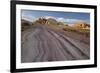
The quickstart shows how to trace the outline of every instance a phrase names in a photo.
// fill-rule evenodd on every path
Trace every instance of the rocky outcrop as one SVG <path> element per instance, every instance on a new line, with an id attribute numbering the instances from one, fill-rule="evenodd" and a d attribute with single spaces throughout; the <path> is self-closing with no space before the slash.
<path id="1" fill-rule="evenodd" d="M 36 19 L 36 23 L 38 23 L 44 25 L 50 25 L 48 24 L 53 25 L 58 25 L 58 23 L 55 19 L 51 18 L 49 18 L 47 19 L 42 17 L 40 18 L 37 20 Z"/>
<path id="2" fill-rule="evenodd" d="M 76 23 L 71 27 L 73 27 L 81 29 L 89 29 L 90 27 L 90 25 L 86 23 L 82 22 L 78 22 Z"/>

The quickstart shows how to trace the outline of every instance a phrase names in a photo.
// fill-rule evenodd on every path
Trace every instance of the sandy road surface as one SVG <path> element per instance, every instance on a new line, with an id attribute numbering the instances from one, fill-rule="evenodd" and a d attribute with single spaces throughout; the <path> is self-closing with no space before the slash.
<path id="1" fill-rule="evenodd" d="M 62 33 L 58 32 L 48 28 L 45 26 L 36 26 L 34 29 L 32 26 L 29 30 L 22 32 L 21 47 L 21 62 L 38 62 L 53 61 L 57 61 L 72 60 L 78 60 L 89 59 L 90 53 L 89 45 L 86 44 L 77 40 L 75 40 L 71 38 L 66 36 Z"/>

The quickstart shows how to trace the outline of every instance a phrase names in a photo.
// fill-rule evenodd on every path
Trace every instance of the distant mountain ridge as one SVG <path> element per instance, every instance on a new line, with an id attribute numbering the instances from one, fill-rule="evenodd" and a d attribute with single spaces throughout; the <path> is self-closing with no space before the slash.
<path id="1" fill-rule="evenodd" d="M 21 24 L 23 25 L 27 24 L 25 25 L 32 25 L 32 22 L 29 21 L 24 19 L 21 19 Z"/>
<path id="2" fill-rule="evenodd" d="M 39 18 L 33 22 L 35 24 L 48 25 L 65 25 L 69 26 L 68 23 L 64 23 L 56 20 L 57 19 L 50 18 L 46 19 L 46 18 L 41 17 Z M 90 24 L 88 24 L 84 22 L 75 22 L 77 23 L 72 23 L 74 24 L 70 26 L 72 27 L 82 29 L 89 29 L 90 28 Z M 23 19 L 21 21 L 23 25 L 24 22 L 24 25 L 28 23 L 30 26 L 32 23 L 28 21 Z"/>
<path id="3" fill-rule="evenodd" d="M 23 31 L 29 28 L 32 24 L 33 23 L 29 21 L 24 19 L 21 19 L 21 30 Z"/>

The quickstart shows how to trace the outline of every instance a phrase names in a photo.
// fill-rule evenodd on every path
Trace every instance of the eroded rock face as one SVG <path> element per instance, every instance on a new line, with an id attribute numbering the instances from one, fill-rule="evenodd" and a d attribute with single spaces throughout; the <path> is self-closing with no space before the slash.
<path id="1" fill-rule="evenodd" d="M 36 20 L 36 22 L 43 25 L 47 23 L 47 19 L 43 18 L 38 18 L 40 19 Z"/>
<path id="2" fill-rule="evenodd" d="M 43 25 L 50 24 L 58 24 L 58 23 L 55 19 L 49 18 L 50 19 L 42 18 L 42 17 L 35 21 L 35 22 Z"/>
<path id="3" fill-rule="evenodd" d="M 86 23 L 82 22 L 78 22 L 76 23 L 72 26 L 78 28 L 83 29 L 89 29 L 90 27 L 90 25 Z"/>

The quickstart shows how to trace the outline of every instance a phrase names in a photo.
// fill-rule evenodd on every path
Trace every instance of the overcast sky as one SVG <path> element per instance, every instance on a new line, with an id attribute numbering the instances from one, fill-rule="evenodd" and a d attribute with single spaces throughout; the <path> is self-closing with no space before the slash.
<path id="1" fill-rule="evenodd" d="M 71 23 L 71 24 L 77 22 L 83 22 L 90 23 L 90 14 L 89 13 L 85 13 L 73 12 L 63 12 L 49 11 L 44 11 L 30 10 L 21 10 L 21 15 L 22 19 L 26 19 L 27 20 L 32 21 L 40 17 L 51 18 L 53 18 L 57 20 L 58 21 L 64 22 Z"/>

